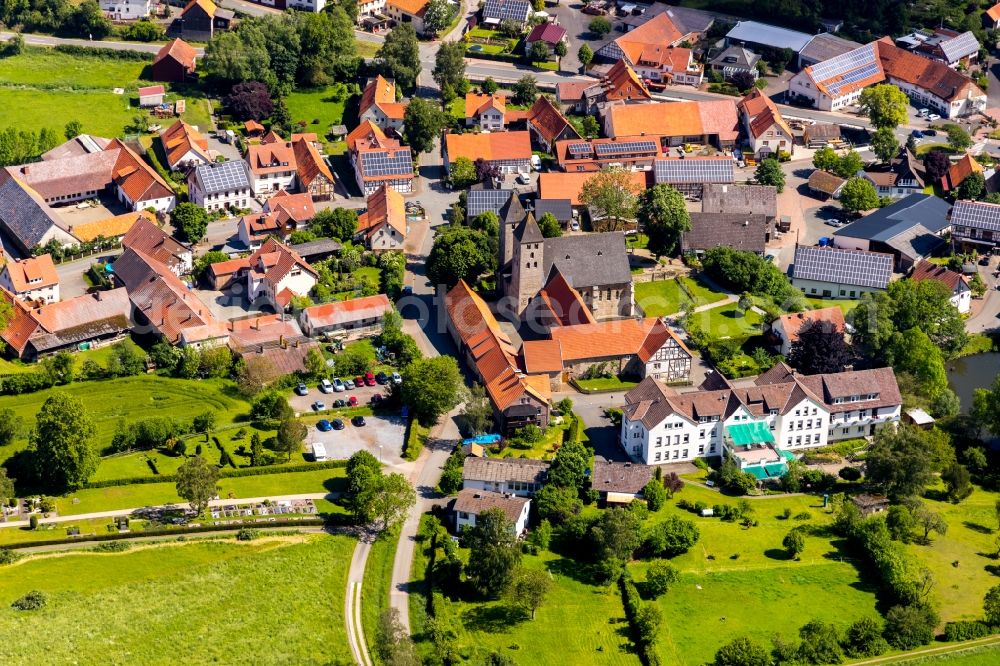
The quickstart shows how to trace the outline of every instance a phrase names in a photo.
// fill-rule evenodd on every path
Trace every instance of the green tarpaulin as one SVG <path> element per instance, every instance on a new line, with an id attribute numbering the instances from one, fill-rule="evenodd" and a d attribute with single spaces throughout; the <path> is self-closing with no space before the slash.
<path id="1" fill-rule="evenodd" d="M 795 456 L 792 452 L 784 450 L 780 450 L 779 452 L 785 459 L 790 461 L 795 460 Z"/>
<path id="2" fill-rule="evenodd" d="M 787 470 L 787 466 L 783 463 L 777 463 L 773 464 L 764 465 L 764 469 L 768 476 L 772 478 L 784 476 Z"/>
<path id="3" fill-rule="evenodd" d="M 726 427 L 727 433 L 735 446 L 746 446 L 751 444 L 770 443 L 774 443 L 775 440 L 769 428 L 765 423 L 757 422 L 732 425 Z"/>
<path id="4" fill-rule="evenodd" d="M 763 467 L 757 466 L 751 466 L 743 469 L 743 471 L 752 474 L 755 478 L 759 480 L 763 480 L 768 478 L 767 474 Z"/>

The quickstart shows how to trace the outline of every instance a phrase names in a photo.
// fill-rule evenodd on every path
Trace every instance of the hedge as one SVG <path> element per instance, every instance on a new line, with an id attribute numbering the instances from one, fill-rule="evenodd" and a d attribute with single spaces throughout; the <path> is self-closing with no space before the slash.
<path id="1" fill-rule="evenodd" d="M 416 460 L 423 448 L 428 431 L 414 419 L 410 419 L 408 426 L 402 457 L 407 460 L 411 461 Z"/>
<path id="2" fill-rule="evenodd" d="M 314 463 L 304 463 L 293 465 L 253 467 L 233 469 L 220 469 L 220 478 L 244 477 L 310 471 L 320 469 L 330 469 L 347 467 L 347 460 L 334 460 Z M 176 475 L 162 475 L 154 477 L 131 477 L 92 482 L 83 485 L 82 489 L 93 489 L 141 484 L 170 482 L 176 480 Z"/>
<path id="3" fill-rule="evenodd" d="M 121 60 L 144 61 L 152 62 L 157 54 L 128 49 L 122 50 L 99 47 L 92 47 L 67 44 L 58 44 L 53 50 L 71 55 L 90 57 L 102 57 Z"/>
<path id="4" fill-rule="evenodd" d="M 635 584 L 632 580 L 630 575 L 626 572 L 619 579 L 619 586 L 621 591 L 625 613 L 635 642 L 640 659 L 645 666 L 661 666 L 661 660 L 658 653 L 653 648 L 652 642 L 646 642 L 636 623 L 638 613 L 643 604 Z"/>

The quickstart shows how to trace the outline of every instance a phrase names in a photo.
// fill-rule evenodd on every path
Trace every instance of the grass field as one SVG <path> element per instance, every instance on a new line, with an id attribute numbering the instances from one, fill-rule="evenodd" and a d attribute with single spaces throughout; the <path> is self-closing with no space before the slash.
<path id="1" fill-rule="evenodd" d="M 343 490 L 345 468 L 334 468 L 254 476 L 222 478 L 219 482 L 219 498 L 231 497 L 235 499 L 305 493 L 323 493 Z M 62 516 L 184 502 L 176 493 L 174 482 L 162 482 L 79 490 L 57 499 L 57 510 Z"/>
<path id="2" fill-rule="evenodd" d="M 268 663 L 321 664 L 349 662 L 343 612 L 343 595 L 354 540 L 346 537 L 320 535 L 267 538 L 245 544 L 233 541 L 145 546 L 117 554 L 78 553 L 35 556 L 0 570 L 0 634 L 33 636 L 31 641 L 4 641 L 0 648 L 0 661 L 9 664 L 56 663 L 99 664 L 176 664 L 179 656 L 184 663 L 244 663 L 250 655 L 266 656 Z M 49 595 L 45 610 L 22 614 L 8 607 L 12 600 L 35 588 Z"/>
<path id="3" fill-rule="evenodd" d="M 627 391 L 636 386 L 638 382 L 632 381 L 623 381 L 614 376 L 610 378 L 582 379 L 575 379 L 576 384 L 586 391 L 612 391 L 616 390 Z"/>
<path id="4" fill-rule="evenodd" d="M 643 309 L 647 316 L 661 316 L 679 313 L 687 304 L 692 304 L 696 307 L 725 299 L 725 294 L 713 291 L 698 281 L 690 278 L 681 277 L 676 279 L 650 282 L 635 283 L 635 300 Z M 695 297 L 693 301 L 681 287 L 681 281 Z"/>
<path id="5" fill-rule="evenodd" d="M 105 137 L 118 137 L 136 112 L 129 104 L 128 96 L 119 96 L 110 92 L 82 91 L 77 92 L 65 90 L 51 91 L 28 88 L 5 89 L 1 92 L 4 104 L 0 105 L 0 127 L 14 126 L 20 129 L 38 131 L 46 126 L 60 133 L 67 122 L 74 120 L 81 121 L 84 132 Z"/>
<path id="6" fill-rule="evenodd" d="M 293 123 L 301 121 L 307 123 L 306 132 L 315 132 L 322 139 L 331 124 L 342 124 L 345 104 L 343 100 L 337 101 L 333 96 L 335 88 L 331 87 L 311 90 L 297 90 L 292 92 L 285 98 Z M 314 124 L 314 120 L 320 121 Z"/>
<path id="7" fill-rule="evenodd" d="M 362 626 L 370 652 L 374 654 L 377 640 L 377 628 L 380 615 L 389 605 L 389 600 L 392 572 L 396 549 L 399 538 L 398 531 L 379 538 L 373 543 L 367 560 L 362 587 Z"/>
<path id="8" fill-rule="evenodd" d="M 98 89 L 109 92 L 116 87 L 136 89 L 145 75 L 149 81 L 150 62 L 112 59 L 101 57 L 87 57 L 62 53 L 50 48 L 28 47 L 21 55 L 0 59 L 0 82 L 24 85 L 38 85 Z"/>
<path id="9" fill-rule="evenodd" d="M 818 309 L 839 306 L 845 315 L 855 308 L 860 303 L 860 299 L 846 299 L 842 300 L 834 299 L 810 298 L 805 299 L 812 309 Z"/>
<path id="10" fill-rule="evenodd" d="M 719 338 L 744 338 L 754 335 L 760 334 L 763 317 L 752 310 L 741 312 L 736 303 L 730 303 L 722 306 L 699 312 L 694 314 L 694 321 L 704 329 Z"/>

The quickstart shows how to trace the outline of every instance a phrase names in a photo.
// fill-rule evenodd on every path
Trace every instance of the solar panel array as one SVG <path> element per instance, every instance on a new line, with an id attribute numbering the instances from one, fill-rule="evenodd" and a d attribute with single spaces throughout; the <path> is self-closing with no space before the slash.
<path id="1" fill-rule="evenodd" d="M 670 158 L 655 160 L 654 170 L 656 183 L 734 183 L 733 159 L 729 158 L 695 159 Z"/>
<path id="2" fill-rule="evenodd" d="M 250 180 L 245 162 L 237 160 L 215 163 L 197 166 L 197 176 L 207 194 L 250 188 Z"/>
<path id="3" fill-rule="evenodd" d="M 529 0 L 486 0 L 483 12 L 484 18 L 494 18 L 502 20 L 509 19 L 519 22 L 524 22 L 527 18 L 531 9 L 531 5 Z"/>
<path id="4" fill-rule="evenodd" d="M 654 153 L 658 152 L 658 146 L 656 141 L 652 140 L 641 140 L 637 141 L 615 142 L 599 143 L 595 144 L 594 148 L 598 157 L 605 157 L 613 155 L 644 153 Z"/>
<path id="5" fill-rule="evenodd" d="M 413 166 L 410 151 L 406 149 L 393 151 L 379 151 L 367 152 L 360 155 L 363 166 L 362 170 L 365 176 L 376 177 L 403 175 L 413 175 Z"/>
<path id="6" fill-rule="evenodd" d="M 963 57 L 977 53 L 980 47 L 979 43 L 975 36 L 970 30 L 952 39 L 944 41 L 940 43 L 941 48 L 945 56 L 949 63 L 959 60 Z"/>
<path id="7" fill-rule="evenodd" d="M 816 247 L 797 247 L 794 258 L 793 278 L 873 288 L 886 288 L 892 274 L 893 258 L 890 254 Z"/>
<path id="8" fill-rule="evenodd" d="M 484 212 L 492 212 L 499 215 L 502 208 L 509 200 L 513 192 L 512 190 L 500 189 L 475 189 L 467 191 L 467 218 L 471 219 Z"/>
<path id="9" fill-rule="evenodd" d="M 991 231 L 1000 232 L 1000 205 L 964 200 L 956 201 L 951 213 L 951 221 L 954 226 L 963 226 Z"/>
<path id="10" fill-rule="evenodd" d="M 574 143 L 567 146 L 567 151 L 571 157 L 579 159 L 582 158 L 590 157 L 593 152 L 593 146 L 589 143 Z"/>
<path id="11" fill-rule="evenodd" d="M 841 89 L 880 73 L 881 66 L 873 44 L 869 44 L 830 59 L 813 66 L 812 71 L 813 80 L 826 86 L 834 96 L 838 95 Z"/>

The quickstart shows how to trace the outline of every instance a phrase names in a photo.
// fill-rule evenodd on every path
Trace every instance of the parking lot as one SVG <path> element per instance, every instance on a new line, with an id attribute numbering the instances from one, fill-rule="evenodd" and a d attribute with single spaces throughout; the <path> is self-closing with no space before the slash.
<path id="1" fill-rule="evenodd" d="M 345 426 L 343 430 L 319 431 L 314 424 L 310 424 L 306 442 L 307 449 L 311 454 L 313 445 L 318 442 L 323 444 L 328 459 L 335 460 L 346 459 L 358 451 L 365 450 L 388 465 L 392 466 L 404 463 L 401 453 L 405 435 L 406 423 L 402 417 L 394 416 L 365 416 L 365 425 L 360 427 L 354 426 L 347 417 L 343 419 Z M 330 420 L 336 417 L 330 415 Z"/>
<path id="2" fill-rule="evenodd" d="M 293 391 L 289 391 L 288 401 L 294 411 L 301 415 L 307 415 L 315 412 L 313 405 L 317 400 L 324 403 L 326 409 L 333 409 L 333 402 L 339 399 L 348 401 L 351 396 L 356 397 L 358 406 L 364 406 L 369 404 L 373 395 L 379 394 L 385 397 L 389 390 L 388 385 L 362 386 L 340 392 L 324 393 L 320 391 L 316 382 L 307 383 L 308 393 L 302 397 Z"/>

